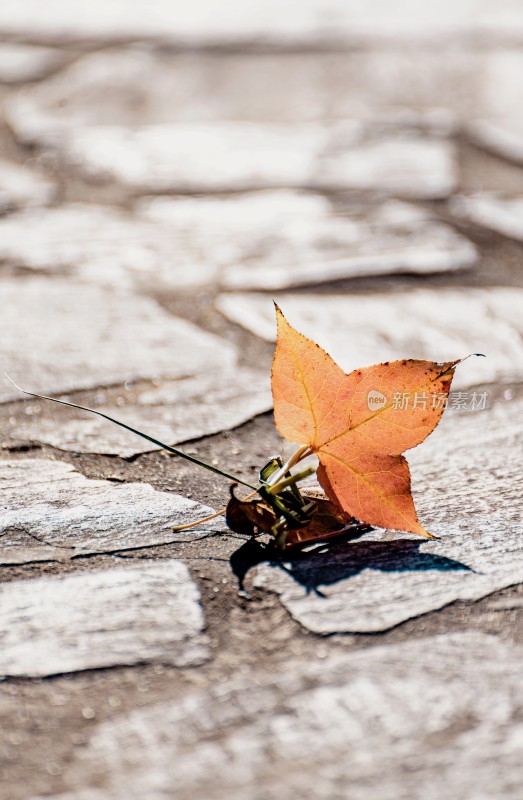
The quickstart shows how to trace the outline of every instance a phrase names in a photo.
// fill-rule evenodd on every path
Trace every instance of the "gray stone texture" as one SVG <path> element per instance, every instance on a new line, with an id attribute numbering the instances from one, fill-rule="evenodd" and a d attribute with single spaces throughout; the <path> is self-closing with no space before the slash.
<path id="1" fill-rule="evenodd" d="M 521 649 L 484 634 L 462 633 L 373 648 L 298 665 L 293 663 L 280 671 L 227 682 L 133 712 L 97 727 L 84 751 L 68 769 L 65 781 L 69 786 L 90 785 L 81 798 L 170 797 L 246 798 L 304 797 L 312 790 L 318 798 L 365 798 L 397 797 L 401 800 L 435 800 L 450 791 L 455 800 L 497 796 L 515 800 L 518 796 L 517 776 L 521 757 L 520 726 L 517 721 L 518 705 L 522 699 L 520 675 Z M 78 797 L 75 792 L 60 797 Z"/>
<path id="2" fill-rule="evenodd" d="M 426 288 L 394 293 L 370 293 L 354 295 L 277 294 L 275 298 L 289 322 L 322 346 L 347 371 L 366 365 L 402 358 L 420 358 L 437 361 L 454 360 L 476 352 L 484 353 L 487 358 L 471 358 L 458 368 L 452 387 L 460 388 L 500 381 L 520 381 L 523 376 L 523 319 L 521 315 L 523 292 L 518 288 L 486 288 L 430 289 Z M 217 299 L 217 308 L 230 319 L 270 342 L 275 338 L 274 308 L 270 298 L 252 294 L 224 294 Z"/>
<path id="3" fill-rule="evenodd" d="M 73 6 L 66 0 L 50 0 L 46 15 L 40 14 L 40 7 L 36 0 L 27 0 L 22 5 L 13 0 L 4 0 L 0 16 L 0 31 L 13 35 L 22 33 L 31 37 L 61 41 L 92 39 L 106 41 L 121 39 L 153 38 L 178 44 L 210 45 L 238 43 L 251 44 L 261 43 L 322 45 L 327 41 L 335 44 L 368 41 L 447 40 L 449 36 L 480 36 L 484 34 L 506 41 L 522 41 L 523 25 L 517 0 L 503 0 L 495 8 L 486 0 L 468 0 L 463 3 L 446 2 L 422 15 L 418 14 L 418 6 L 415 0 L 400 0 L 392 5 L 382 5 L 378 16 L 364 3 L 354 0 L 332 2 L 327 10 L 321 0 L 308 0 L 298 3 L 292 2 L 284 14 L 276 0 L 257 0 L 246 7 L 238 2 L 226 4 L 199 0 L 188 6 L 174 6 L 167 0 L 158 0 L 145 14 L 142 0 L 117 0 L 108 6 L 99 0 L 84 6 Z"/>
<path id="4" fill-rule="evenodd" d="M 64 57 L 60 50 L 47 47 L 5 41 L 0 43 L 0 83 L 15 84 L 41 79 L 64 64 Z"/>
<path id="5" fill-rule="evenodd" d="M 98 391 L 96 410 L 106 414 L 169 445 L 175 444 L 237 427 L 255 416 L 272 408 L 269 376 L 248 369 L 228 368 L 219 373 L 213 372 L 173 381 L 155 381 L 156 385 L 145 388 L 135 400 L 127 400 L 125 391 L 111 404 L 104 400 L 104 391 Z M 0 448 L 9 449 L 28 443 L 44 443 L 63 450 L 85 453 L 103 453 L 127 457 L 158 449 L 156 445 L 97 416 L 68 408 L 67 414 L 56 415 L 56 406 L 44 402 L 28 404 L 26 417 L 12 417 L 0 437 Z"/>
<path id="6" fill-rule="evenodd" d="M 150 485 L 141 483 L 116 483 L 106 480 L 90 480 L 75 471 L 69 464 L 42 459 L 0 460 L 0 482 L 3 510 L 0 525 L 0 564 L 16 564 L 36 561 L 65 560 L 82 555 L 133 549 L 171 542 L 192 540 L 201 534 L 202 528 L 185 532 L 173 532 L 173 526 L 193 522 L 212 513 L 213 509 L 175 494 L 154 490 Z M 219 521 L 205 525 L 204 531 L 222 526 Z"/>
<path id="7" fill-rule="evenodd" d="M 465 218 L 479 226 L 516 240 L 523 241 L 523 195 L 505 195 L 498 193 L 489 193 L 485 192 L 481 194 L 455 197 L 450 203 L 450 210 L 460 217 Z"/>
<path id="8" fill-rule="evenodd" d="M 0 215 L 21 208 L 45 205 L 51 202 L 56 193 L 56 188 L 53 182 L 44 176 L 39 174 L 28 166 L 13 163 L 5 161 L 0 161 Z"/>
<path id="9" fill-rule="evenodd" d="M 282 190 L 233 195 L 226 198 L 159 198 L 143 201 L 134 214 L 107 207 L 82 204 L 13 214 L 0 221 L 0 258 L 11 266 L 52 274 L 75 276 L 86 282 L 118 288 L 148 289 L 153 281 L 156 289 L 185 290 L 215 283 L 230 289 L 279 289 L 353 277 L 400 273 L 428 274 L 474 267 L 478 255 L 469 240 L 412 205 L 391 200 L 375 209 L 338 210 L 325 198 L 317 193 Z M 31 237 L 23 236 L 30 225 Z"/>
<path id="10" fill-rule="evenodd" d="M 31 391 L 58 394 L 68 391 L 118 384 L 138 378 L 180 377 L 232 366 L 236 358 L 235 348 L 218 337 L 204 332 L 185 320 L 174 318 L 151 299 L 123 291 L 112 291 L 99 287 L 61 279 L 51 281 L 37 276 L 22 280 L 10 279 L 0 280 L 0 302 L 2 309 L 0 320 L 0 338 L 2 342 L 4 370 Z M 19 399 L 20 395 L 4 380 L 0 394 L 0 400 Z"/>
<path id="11" fill-rule="evenodd" d="M 87 573 L 34 579 L 9 583 L 0 589 L 2 620 L 0 624 L 0 676 L 43 676 L 72 671 L 156 661 L 183 666 L 199 663 L 207 656 L 206 642 L 203 635 L 204 621 L 197 588 L 191 579 L 187 567 L 180 561 L 169 559 Z"/>

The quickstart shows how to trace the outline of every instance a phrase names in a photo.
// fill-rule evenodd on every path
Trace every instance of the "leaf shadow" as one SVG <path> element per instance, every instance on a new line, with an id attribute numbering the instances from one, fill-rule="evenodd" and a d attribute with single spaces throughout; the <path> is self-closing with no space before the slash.
<path id="1" fill-rule="evenodd" d="M 313 592 L 319 596 L 324 597 L 319 587 L 333 584 L 345 579 L 353 577 L 367 569 L 393 573 L 402 572 L 449 571 L 476 572 L 472 568 L 461 562 L 442 555 L 420 551 L 420 546 L 425 542 L 409 539 L 400 538 L 387 541 L 367 541 L 352 543 L 342 542 L 326 545 L 311 553 L 301 552 L 292 555 L 288 553 L 280 554 L 273 547 L 252 539 L 244 543 L 230 558 L 230 565 L 239 582 L 239 590 L 243 591 L 245 578 L 251 568 L 265 562 L 282 569 L 309 592 Z"/>

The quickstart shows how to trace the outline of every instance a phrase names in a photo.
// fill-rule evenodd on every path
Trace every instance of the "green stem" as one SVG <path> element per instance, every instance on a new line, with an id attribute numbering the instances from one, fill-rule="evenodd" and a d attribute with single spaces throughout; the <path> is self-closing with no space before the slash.
<path id="1" fill-rule="evenodd" d="M 296 450 L 279 470 L 271 475 L 268 484 L 273 485 L 279 482 L 289 471 L 295 465 L 309 454 L 310 448 L 308 445 L 302 445 Z"/>
<path id="2" fill-rule="evenodd" d="M 23 393 L 36 398 L 47 400 L 60 404 L 95 414 L 137 435 L 171 453 L 232 481 L 243 485 L 257 492 L 257 487 L 243 480 L 204 462 L 156 439 L 112 417 L 100 411 L 73 403 L 55 398 L 27 391 L 20 387 L 5 373 L 6 377 L 17 389 Z"/>
<path id="3" fill-rule="evenodd" d="M 268 490 L 271 495 L 277 495 L 287 487 L 295 484 L 301 480 L 315 473 L 317 467 L 311 466 L 304 470 L 281 481 L 276 484 L 270 486 Z"/>

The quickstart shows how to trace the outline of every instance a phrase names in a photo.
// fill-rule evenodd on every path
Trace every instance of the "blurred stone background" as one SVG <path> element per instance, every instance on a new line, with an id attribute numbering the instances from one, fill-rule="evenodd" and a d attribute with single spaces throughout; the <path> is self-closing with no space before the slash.
<path id="1" fill-rule="evenodd" d="M 175 534 L 171 526 L 198 519 L 227 502 L 227 482 L 160 451 L 98 418 L 20 396 L 8 381 L 0 380 L 0 774 L 2 798 L 271 800 L 275 798 L 475 800 L 521 797 L 523 750 L 523 564 L 521 506 L 523 331 L 523 11 L 520 0 L 447 0 L 431 6 L 408 0 L 257 0 L 221 2 L 4 0 L 0 6 L 0 366 L 25 387 L 90 405 L 248 480 L 282 445 L 272 423 L 269 377 L 274 335 L 273 298 L 297 327 L 326 347 L 346 370 L 399 357 L 454 359 L 476 351 L 488 356 L 461 365 L 446 416 L 430 439 L 410 455 L 416 503 L 423 523 L 441 538 L 433 543 L 381 529 L 277 564 L 218 522 Z"/>

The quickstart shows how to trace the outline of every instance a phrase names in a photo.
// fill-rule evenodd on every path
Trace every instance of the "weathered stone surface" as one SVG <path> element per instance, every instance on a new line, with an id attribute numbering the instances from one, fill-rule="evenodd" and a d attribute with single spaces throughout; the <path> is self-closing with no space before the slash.
<path id="1" fill-rule="evenodd" d="M 514 239 L 523 240 L 523 195 L 509 196 L 497 193 L 483 193 L 478 195 L 455 197 L 450 202 L 451 211 L 457 215 L 465 217 L 478 225 Z"/>
<path id="2" fill-rule="evenodd" d="M 522 380 L 523 374 L 522 317 L 523 290 L 516 288 L 479 288 L 443 289 L 420 289 L 390 294 L 373 294 L 340 296 L 328 295 L 321 296 L 282 294 L 275 298 L 291 323 L 327 350 L 346 371 L 362 366 L 400 358 L 424 358 L 441 361 L 455 359 L 473 352 L 484 352 L 488 358 L 469 359 L 457 372 L 453 387 L 464 387 L 499 381 Z M 218 307 L 228 318 L 269 341 L 275 338 L 274 309 L 270 298 L 252 294 L 224 294 L 217 299 Z"/>
<path id="3" fill-rule="evenodd" d="M 458 183 L 455 169 L 453 144 L 443 138 L 431 137 L 411 131 L 384 134 L 371 128 L 366 131 L 355 126 L 342 126 L 334 134 L 329 144 L 331 148 L 321 157 L 316 182 L 322 188 L 341 190 L 349 189 L 384 192 L 409 197 L 432 198 L 443 198 L 452 193 Z"/>
<path id="4" fill-rule="evenodd" d="M 304 627 L 317 633 L 350 632 L 373 632 L 383 630 L 457 600 L 476 600 L 497 590 L 523 581 L 523 523 L 520 510 L 520 499 L 523 486 L 518 465 L 523 442 L 522 399 L 497 405 L 489 411 L 466 414 L 444 420 L 430 439 L 409 454 L 415 499 L 420 518 L 428 530 L 442 538 L 438 541 L 425 541 L 397 533 L 373 534 L 372 540 L 342 545 L 308 560 L 295 563 L 288 572 L 275 565 L 259 567 L 255 581 L 256 585 L 278 593 L 283 604 Z"/>
<path id="5" fill-rule="evenodd" d="M 22 5 L 13 0 L 4 0 L 0 12 L 0 32 L 45 40 L 60 41 L 95 39 L 106 41 L 153 38 L 184 45 L 221 45 L 233 43 L 311 44 L 414 39 L 445 41 L 452 36 L 472 37 L 486 34 L 512 41 L 521 41 L 523 26 L 518 0 L 503 0 L 494 7 L 485 0 L 469 0 L 459 3 L 446 2 L 420 16 L 416 0 L 405 0 L 381 6 L 379 15 L 359 0 L 337 0 L 327 7 L 319 0 L 303 0 L 289 5 L 283 14 L 278 0 L 257 0 L 249 3 L 248 9 L 240 2 L 214 2 L 199 0 L 188 5 L 174 5 L 167 0 L 157 0 L 153 6 L 145 6 L 141 0 L 113 0 L 109 6 L 100 0 L 76 6 L 65 0 L 50 0 L 44 16 L 37 0 L 27 0 Z"/>
<path id="6" fill-rule="evenodd" d="M 405 203 L 390 201 L 375 209 L 341 213 L 325 198 L 316 194 L 281 191 L 256 193 L 225 199 L 201 199 L 179 200 L 158 197 L 142 207 L 146 214 L 172 227 L 179 226 L 182 219 L 202 248 L 207 244 L 209 260 L 222 261 L 221 285 L 233 289 L 278 289 L 348 277 L 399 272 L 420 273 L 453 270 L 473 266 L 477 253 L 472 244 L 448 227 L 432 220 L 423 212 Z"/>
<path id="7" fill-rule="evenodd" d="M 189 378 L 162 382 L 156 387 L 143 390 L 137 399 L 124 405 L 97 405 L 96 409 L 154 437 L 158 440 L 170 445 L 234 428 L 255 416 L 273 408 L 269 375 L 241 368 Z M 0 436 L 0 447 L 7 448 L 29 442 L 45 443 L 63 450 L 120 455 L 126 457 L 157 449 L 154 445 L 98 417 L 71 409 L 67 419 L 54 415 L 55 405 L 38 404 L 38 414 L 32 414 L 21 422 L 13 416 L 11 430 L 3 430 Z M 125 394 L 120 398 L 125 402 Z"/>
<path id="8" fill-rule="evenodd" d="M 183 219 L 171 225 L 112 207 L 77 203 L 59 207 L 12 215 L 0 221 L 0 258 L 9 264 L 44 272 L 73 275 L 87 282 L 119 288 L 148 289 L 152 282 L 158 288 L 185 289 L 214 281 L 220 261 L 209 253 L 200 236 L 194 236 L 191 224 Z M 31 237 L 24 235 L 30 227 Z"/>
<path id="9" fill-rule="evenodd" d="M 282 784 L 287 797 L 306 797 L 314 785 L 314 796 L 326 800 L 346 798 L 349 786 L 351 798 L 371 800 L 393 797 L 403 800 L 436 800 L 451 791 L 452 800 L 494 797 L 517 800 L 522 750 L 518 709 L 523 699 L 520 676 L 521 650 L 486 634 L 464 633 L 440 636 L 290 664 L 285 670 L 259 673 L 252 679 L 237 679 L 126 714 L 99 725 L 64 777 L 68 798 L 121 798 L 133 796 L 186 799 L 193 797 L 274 800 L 282 795 Z"/>
<path id="10" fill-rule="evenodd" d="M 226 288 L 276 289 L 340 278 L 398 272 L 426 273 L 471 267 L 477 258 L 474 246 L 447 226 L 430 219 L 427 214 L 407 204 L 390 201 L 374 210 L 356 209 L 354 213 L 341 214 L 320 194 L 279 190 L 244 194 L 225 198 L 157 198 L 142 202 L 135 214 L 108 207 L 79 204 L 12 215 L 0 221 L 0 258 L 8 264 L 52 273 L 69 274 L 99 285 L 147 289 L 153 280 L 156 288 L 180 289 L 219 281 Z M 30 226 L 31 237 L 24 236 Z"/>
<path id="11" fill-rule="evenodd" d="M 114 551 L 184 540 L 199 536 L 198 528 L 186 532 L 172 532 L 172 527 L 194 521 L 214 512 L 210 508 L 175 494 L 156 491 L 148 484 L 119 484 L 104 480 L 89 480 L 79 474 L 68 464 L 41 459 L 0 461 L 0 482 L 3 509 L 0 525 L 0 563 L 5 564 L 68 558 L 82 554 Z M 205 526 L 206 530 L 222 526 L 220 521 Z"/>
<path id="12" fill-rule="evenodd" d="M 477 115 L 467 124 L 467 129 L 474 139 L 501 156 L 523 163 L 523 112 L 520 101 L 523 90 L 523 58 L 520 50 L 497 51 L 486 60 L 481 77 Z"/>
<path id="13" fill-rule="evenodd" d="M 55 146 L 65 163 L 78 168 L 92 177 L 105 180 L 115 179 L 137 191 L 202 192 L 234 191 L 274 187 L 313 188 L 335 190 L 371 190 L 411 197 L 446 198 L 456 186 L 452 145 L 445 140 L 418 135 L 393 137 L 367 143 L 348 139 L 344 145 L 319 126 L 254 125 L 239 123 L 159 125 L 133 130 L 107 126 L 68 132 L 59 137 Z"/>
<path id="14" fill-rule="evenodd" d="M 28 167 L 0 160 L 0 215 L 21 207 L 44 205 L 52 200 L 56 192 L 56 188 L 53 182 L 39 175 Z"/>
<path id="15" fill-rule="evenodd" d="M 63 63 L 64 59 L 60 51 L 50 48 L 18 43 L 0 42 L 0 83 L 18 83 L 42 79 Z"/>
<path id="16" fill-rule="evenodd" d="M 85 56 L 41 85 L 28 88 L 7 99 L 8 118 L 19 138 L 30 140 L 74 128 L 111 125 L 133 128 L 144 125 L 242 120 L 254 122 L 307 123 L 355 118 L 370 121 L 383 118 L 429 130 L 450 132 L 458 117 L 477 114 L 477 76 L 483 72 L 485 53 L 450 45 L 445 50 L 421 49 L 413 45 L 403 50 L 374 48 L 330 52 L 323 50 L 314 54 L 286 50 L 281 52 L 231 51 L 169 51 L 147 48 L 142 45 L 105 49 Z"/>
<path id="17" fill-rule="evenodd" d="M 166 54 L 142 47 L 126 47 L 89 54 L 41 85 L 30 87 L 9 98 L 6 105 L 9 120 L 19 138 L 25 141 L 48 140 L 54 135 L 79 128 L 108 125 L 133 128 L 138 126 L 179 122 L 205 122 L 240 119 L 254 121 L 305 122 L 328 117 L 327 108 L 318 116 L 318 103 L 323 111 L 321 96 L 327 84 L 322 69 L 315 68 L 310 59 L 304 58 L 290 68 L 293 74 L 290 79 L 288 57 L 282 64 L 279 56 L 269 59 L 251 54 L 242 54 L 241 58 L 223 52 L 218 59 L 207 53 L 188 53 Z M 268 69 L 271 91 L 253 92 L 253 86 Z M 337 116 L 347 116 L 347 110 L 337 109 Z"/>
<path id="18" fill-rule="evenodd" d="M 65 163 L 97 179 L 118 181 L 141 192 L 152 191 L 197 192 L 239 190 L 277 186 L 308 186 L 312 184 L 317 170 L 317 160 L 326 143 L 324 130 L 314 125 L 298 131 L 292 127 L 279 125 L 252 126 L 246 123 L 217 123 L 210 125 L 170 124 L 149 126 L 136 129 L 111 126 L 85 128 L 46 135 L 47 142 Z"/>
<path id="19" fill-rule="evenodd" d="M 119 181 L 137 191 L 196 192 L 242 190 L 279 187 L 371 190 L 411 197 L 447 197 L 456 184 L 453 146 L 446 139 L 424 133 L 401 120 L 388 124 L 370 119 L 365 125 L 353 119 L 337 124 L 313 117 L 294 125 L 286 124 L 286 117 L 260 114 L 254 121 L 249 113 L 221 113 L 218 99 L 213 116 L 197 111 L 206 101 L 206 91 L 199 84 L 194 88 L 201 102 L 190 104 L 183 115 L 176 115 L 177 103 L 161 101 L 165 91 L 146 90 L 139 76 L 142 62 L 147 75 L 157 72 L 162 86 L 166 87 L 156 60 L 147 54 L 131 51 L 91 56 L 43 84 L 20 93 L 7 104 L 7 117 L 18 138 L 26 143 L 37 144 L 56 154 L 63 163 L 97 179 Z M 107 92 L 107 75 L 120 71 L 109 66 L 123 58 L 124 73 L 111 92 Z M 135 115 L 138 104 L 132 78 L 136 73 L 147 114 Z M 184 86 L 182 104 L 186 105 L 187 90 Z M 93 103 L 93 96 L 100 96 L 100 103 Z"/>
<path id="20" fill-rule="evenodd" d="M 151 299 L 68 281 L 35 277 L 24 280 L 0 280 L 0 339 L 2 343 L 2 366 L 14 379 L 24 383 L 24 387 L 39 392 L 56 394 L 75 389 L 109 385 L 138 378 L 181 377 L 230 367 L 235 361 L 236 351 L 231 345 L 183 320 L 172 317 Z M 4 380 L 0 393 L 0 401 L 21 397 Z"/>
<path id="21" fill-rule="evenodd" d="M 277 186 L 370 190 L 422 197 L 445 197 L 456 185 L 453 147 L 436 133 L 449 132 L 449 113 L 439 112 L 425 102 L 419 113 L 400 112 L 408 101 L 393 87 L 404 84 L 405 63 L 393 56 L 392 72 L 399 74 L 398 80 L 390 80 L 388 67 L 381 61 L 348 66 L 334 61 L 319 69 L 302 63 L 293 65 L 290 78 L 287 63 L 246 59 L 247 77 L 241 61 L 228 59 L 225 64 L 184 55 L 173 58 L 141 48 L 130 47 L 88 55 L 49 80 L 19 92 L 5 104 L 8 122 L 22 142 L 38 145 L 56 154 L 66 164 L 101 179 L 116 179 L 137 190 L 180 192 L 222 191 Z M 263 85 L 257 92 L 252 87 L 269 68 L 273 74 L 270 93 Z M 334 91 L 326 76 L 337 75 L 342 71 Z M 408 91 L 425 98 L 425 84 Z M 378 93 L 382 102 L 369 103 L 368 97 Z M 354 91 L 354 75 L 363 72 Z M 333 97 L 325 100 L 326 89 Z M 439 108 L 439 94 L 433 98 Z"/>
<path id="22" fill-rule="evenodd" d="M 157 51 L 143 46 L 118 47 L 87 55 L 38 86 L 28 87 L 7 100 L 6 110 L 9 123 L 21 141 L 59 148 L 68 159 L 76 156 L 89 169 L 102 169 L 110 158 L 92 157 L 95 141 L 109 149 L 116 136 L 135 159 L 168 162 L 165 154 L 156 158 L 146 150 L 170 134 L 162 131 L 162 125 L 230 122 L 273 123 L 329 123 L 353 117 L 373 125 L 388 123 L 447 134 L 461 125 L 477 140 L 510 157 L 521 158 L 523 123 L 519 108 L 523 59 L 518 49 L 480 49 L 446 41 L 444 49 L 423 48 L 413 41 L 403 48 L 357 48 L 350 52 L 321 52 L 314 55 L 292 52 L 265 54 L 253 52 L 198 53 Z M 378 172 L 385 161 L 390 171 L 390 143 L 366 145 L 352 160 L 343 159 L 346 182 L 368 185 L 374 167 L 374 181 L 393 182 L 395 191 L 399 191 L 397 167 L 387 174 Z M 401 157 L 403 182 L 411 169 L 427 171 L 429 156 L 435 173 L 439 151 L 405 141 L 394 144 L 396 161 Z M 293 135 L 302 148 L 308 141 L 303 130 L 297 129 Z M 340 158 L 334 166 L 337 179 L 341 174 Z M 146 126 L 148 133 L 136 136 L 134 132 Z M 419 164 L 409 161 L 409 148 Z M 214 135 L 227 136 L 218 126 Z M 130 177 L 134 173 L 129 165 L 126 174 Z M 229 144 L 238 144 L 233 136 Z"/>
<path id="23" fill-rule="evenodd" d="M 128 665 L 153 660 L 184 666 L 199 663 L 207 656 L 206 640 L 203 635 L 204 621 L 197 588 L 191 579 L 187 567 L 179 561 L 170 559 L 90 573 L 40 578 L 9 583 L 0 589 L 1 620 L 0 625 L 0 676 L 41 676 L 123 664 Z"/>

